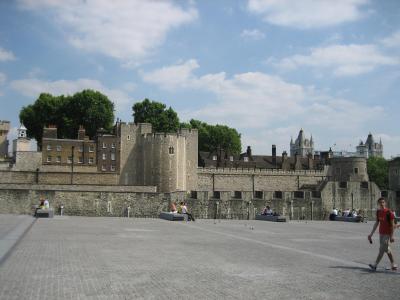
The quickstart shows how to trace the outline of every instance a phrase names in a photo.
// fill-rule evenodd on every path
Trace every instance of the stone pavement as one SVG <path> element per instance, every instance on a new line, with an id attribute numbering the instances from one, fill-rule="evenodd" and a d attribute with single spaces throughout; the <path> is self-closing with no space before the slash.
<path id="1" fill-rule="evenodd" d="M 374 244 L 370 245 L 366 238 L 373 224 L 362 224 L 339 222 L 300 222 L 278 223 L 259 221 L 229 221 L 197 220 L 193 222 L 173 222 L 155 219 L 93 218 L 64 216 L 51 219 L 38 219 L 27 233 L 0 266 L 0 299 L 250 299 L 398 299 L 400 283 L 400 272 L 385 271 L 382 267 L 389 265 L 387 257 L 383 259 L 380 270 L 375 273 L 369 271 L 367 264 L 375 259 L 378 249 L 378 236 L 374 235 Z M 399 232 L 394 236 L 397 241 L 393 246 L 395 256 L 400 259 Z"/>

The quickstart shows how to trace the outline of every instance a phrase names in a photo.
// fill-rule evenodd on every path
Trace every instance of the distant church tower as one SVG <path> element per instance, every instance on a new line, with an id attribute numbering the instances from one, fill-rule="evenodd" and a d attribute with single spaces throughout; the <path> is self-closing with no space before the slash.
<path id="1" fill-rule="evenodd" d="M 307 157 L 308 154 L 314 155 L 314 144 L 312 136 L 312 134 L 310 139 L 306 139 L 304 136 L 303 129 L 301 129 L 295 142 L 294 143 L 292 138 L 290 144 L 290 156 L 293 156 L 292 157 L 296 155 L 296 153 L 302 157 Z"/>
<path id="2" fill-rule="evenodd" d="M 374 139 L 371 133 L 370 132 L 365 143 L 364 144 L 361 140 L 360 143 L 356 148 L 358 155 L 365 157 L 383 157 L 383 145 L 381 140 L 381 138 L 379 143 L 375 143 Z"/>
<path id="3" fill-rule="evenodd" d="M 18 130 L 18 135 L 17 139 L 14 139 L 13 142 L 13 153 L 15 159 L 17 152 L 25 152 L 30 151 L 30 141 L 27 137 L 27 130 L 26 128 L 22 123 L 20 127 Z"/>

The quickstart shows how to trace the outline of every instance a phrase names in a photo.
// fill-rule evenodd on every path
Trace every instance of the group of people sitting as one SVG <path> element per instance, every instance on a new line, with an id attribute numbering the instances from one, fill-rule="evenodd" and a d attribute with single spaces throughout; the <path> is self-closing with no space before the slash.
<path id="1" fill-rule="evenodd" d="M 195 220 L 192 214 L 188 212 L 188 209 L 186 203 L 182 201 L 182 202 L 177 206 L 176 202 L 172 202 L 171 205 L 170 210 L 172 213 L 176 213 L 183 214 L 187 215 L 188 219 L 188 221 L 195 221 Z"/>
<path id="2" fill-rule="evenodd" d="M 279 216 L 279 213 L 278 215 L 275 211 L 274 213 L 271 208 L 269 207 L 271 206 L 265 206 L 262 211 L 261 213 L 262 215 L 273 216 Z"/>
<path id="3" fill-rule="evenodd" d="M 46 198 L 42 197 L 40 199 L 40 203 L 37 207 L 36 205 L 35 212 L 35 216 L 36 216 L 37 211 L 41 209 L 49 209 L 49 207 L 50 209 L 49 202 Z"/>
<path id="4" fill-rule="evenodd" d="M 358 213 L 357 214 L 357 210 L 354 209 L 350 210 L 349 208 L 345 209 L 342 213 L 342 211 L 335 208 L 334 207 L 330 215 L 330 220 L 334 220 L 337 216 L 348 217 L 352 217 L 354 218 L 362 214 L 360 209 Z"/>

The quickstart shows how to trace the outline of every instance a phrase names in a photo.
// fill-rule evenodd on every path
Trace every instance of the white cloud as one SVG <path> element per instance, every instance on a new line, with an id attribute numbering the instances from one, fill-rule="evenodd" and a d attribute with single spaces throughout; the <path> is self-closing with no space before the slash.
<path id="1" fill-rule="evenodd" d="M 73 80 L 66 80 L 48 81 L 32 78 L 24 79 L 11 81 L 10 84 L 11 88 L 23 95 L 36 99 L 41 93 L 49 93 L 55 95 L 70 95 L 85 89 L 91 89 L 96 90 L 104 94 L 115 104 L 115 108 L 117 112 L 123 112 L 130 103 L 130 97 L 123 91 L 116 89 L 111 89 L 106 87 L 100 82 L 96 80 L 84 78 Z"/>
<path id="2" fill-rule="evenodd" d="M 22 8 L 40 11 L 47 10 L 52 11 L 55 20 L 69 31 L 69 42 L 76 47 L 91 52 L 98 52 L 121 60 L 128 65 L 134 65 L 149 55 L 154 50 L 163 43 L 169 31 L 182 25 L 194 21 L 198 15 L 197 11 L 191 4 L 185 9 L 168 0 L 162 1 L 122 0 L 115 1 L 103 0 L 67 0 L 63 1 L 51 0 L 18 0 Z"/>
<path id="3" fill-rule="evenodd" d="M 332 71 L 335 76 L 352 76 L 370 72 L 379 66 L 388 65 L 399 65 L 399 59 L 384 55 L 373 45 L 361 45 L 351 44 L 349 45 L 332 45 L 325 47 L 311 49 L 311 53 L 308 55 L 296 55 L 282 59 L 282 60 L 275 64 L 284 70 L 291 70 L 301 66 L 307 66 L 315 68 L 327 68 Z"/>
<path id="4" fill-rule="evenodd" d="M 265 38 L 265 34 L 259 30 L 257 29 L 249 30 L 245 29 L 247 30 L 243 30 L 240 36 L 243 38 L 248 39 L 260 40 Z"/>
<path id="5" fill-rule="evenodd" d="M 178 65 L 170 66 L 148 73 L 142 73 L 143 80 L 157 85 L 161 88 L 170 90 L 191 89 L 210 93 L 212 102 L 195 110 L 180 111 L 179 115 L 185 120 L 192 118 L 199 119 L 212 123 L 221 123 L 230 125 L 240 130 L 253 131 L 253 135 L 247 135 L 246 139 L 259 139 L 258 135 L 259 131 L 279 127 L 299 128 L 303 126 L 326 128 L 339 132 L 354 132 L 375 118 L 376 115 L 382 115 L 383 111 L 382 107 L 370 107 L 345 99 L 332 98 L 324 92 L 319 92 L 313 87 L 306 87 L 285 81 L 279 77 L 259 72 L 250 72 L 237 74 L 229 78 L 224 72 L 197 76 L 192 72 L 200 67 L 196 60 L 189 60 Z"/>
<path id="6" fill-rule="evenodd" d="M 381 40 L 382 44 L 387 47 L 400 47 L 400 31 L 397 31 L 390 36 Z"/>
<path id="7" fill-rule="evenodd" d="M 362 7 L 368 3 L 368 0 L 338 0 L 334 1 L 328 0 L 298 0 L 294 1 L 290 0 L 249 0 L 247 6 L 249 11 L 256 14 L 261 15 L 264 21 L 275 25 L 292 27 L 297 28 L 304 29 L 324 27 L 338 25 L 346 22 L 355 21 L 363 17 L 366 13 L 363 12 Z"/>
<path id="8" fill-rule="evenodd" d="M 15 58 L 14 54 L 10 51 L 8 51 L 0 47 L 0 62 L 3 61 L 8 61 L 15 60 Z"/>

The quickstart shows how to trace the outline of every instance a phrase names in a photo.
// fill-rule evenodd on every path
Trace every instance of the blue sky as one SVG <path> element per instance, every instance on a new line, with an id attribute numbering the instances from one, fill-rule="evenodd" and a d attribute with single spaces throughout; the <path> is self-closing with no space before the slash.
<path id="1" fill-rule="evenodd" d="M 115 116 L 125 121 L 132 121 L 132 104 L 145 98 L 165 103 L 177 111 L 182 122 L 194 118 L 214 124 L 224 124 L 236 128 L 242 135 L 243 148 L 251 144 L 254 154 L 271 154 L 271 144 L 276 144 L 278 153 L 289 149 L 289 141 L 303 128 L 308 138 L 312 133 L 316 150 L 325 150 L 334 145 L 334 150 L 354 150 L 355 146 L 371 132 L 377 141 L 382 138 L 386 158 L 400 154 L 400 132 L 398 124 L 400 105 L 400 2 L 387 0 L 379 1 L 365 0 L 317 1 L 311 0 L 187 1 L 29 0 L 0 1 L 0 120 L 9 120 L 13 129 L 8 138 L 12 139 L 19 124 L 18 115 L 21 108 L 34 102 L 40 93 L 69 94 L 88 88 L 99 90 L 105 94 L 116 104 Z"/>

